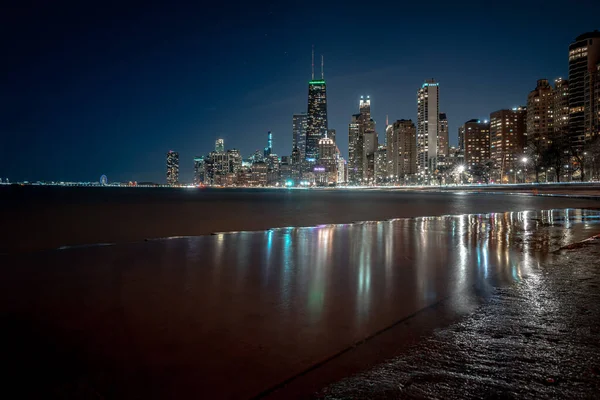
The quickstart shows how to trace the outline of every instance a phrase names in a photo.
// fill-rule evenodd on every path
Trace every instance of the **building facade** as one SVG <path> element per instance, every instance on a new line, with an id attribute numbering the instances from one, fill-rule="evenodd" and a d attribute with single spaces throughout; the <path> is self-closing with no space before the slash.
<path id="1" fill-rule="evenodd" d="M 224 140 L 222 139 L 217 139 L 215 143 L 215 151 L 219 153 L 223 153 L 225 151 Z"/>
<path id="2" fill-rule="evenodd" d="M 445 166 L 447 157 L 449 156 L 449 127 L 447 118 L 446 113 L 440 113 L 438 121 L 439 122 L 438 133 L 438 147 L 437 151 L 438 155 L 438 162 Z"/>
<path id="3" fill-rule="evenodd" d="M 559 138 L 568 137 L 569 133 L 569 87 L 568 80 L 558 78 L 553 82 L 555 83 L 553 95 L 553 138 Z"/>
<path id="4" fill-rule="evenodd" d="M 416 128 L 412 120 L 401 119 L 393 123 L 391 130 L 387 130 L 388 134 L 386 139 L 387 145 L 388 179 L 392 182 L 397 183 L 406 182 L 406 180 L 417 173 L 417 137 Z"/>
<path id="5" fill-rule="evenodd" d="M 387 150 L 385 145 L 380 145 L 377 149 L 375 155 L 375 180 L 376 184 L 382 184 L 388 182 L 387 159 Z"/>
<path id="6" fill-rule="evenodd" d="M 167 184 L 171 185 L 175 185 L 179 183 L 179 156 L 178 152 L 171 151 L 166 154 L 166 176 Z"/>
<path id="7" fill-rule="evenodd" d="M 577 151 L 582 151 L 586 140 L 590 139 L 594 133 L 593 129 L 594 113 L 595 105 L 593 93 L 597 65 L 600 61 L 600 31 L 596 31 L 585 33 L 577 37 L 574 42 L 570 44 L 569 49 L 569 115 L 569 135 L 571 144 Z"/>
<path id="8" fill-rule="evenodd" d="M 519 107 L 519 108 L 499 110 L 490 114 L 490 157 L 497 169 L 494 179 L 506 183 L 510 181 L 510 173 L 511 169 L 516 168 L 520 158 L 524 151 L 526 128 L 526 115 L 527 111 L 526 107 Z"/>
<path id="9" fill-rule="evenodd" d="M 348 163 L 349 169 L 349 180 L 351 184 L 364 184 L 374 180 L 374 156 L 378 145 L 374 119 L 371 118 L 371 102 L 368 95 L 365 99 L 362 95 L 359 104 L 359 114 L 354 114 L 349 125 L 349 159 Z"/>
<path id="10" fill-rule="evenodd" d="M 417 158 L 418 172 L 426 177 L 434 172 L 437 167 L 438 143 L 439 115 L 439 84 L 433 80 L 427 80 L 417 92 Z"/>
<path id="11" fill-rule="evenodd" d="M 314 165 L 318 159 L 318 148 L 319 140 L 325 136 L 328 129 L 327 106 L 326 83 L 324 79 L 319 80 L 313 80 L 309 81 L 307 117 L 306 138 L 306 142 L 305 159 L 309 168 Z"/>
<path id="12" fill-rule="evenodd" d="M 198 185 L 205 184 L 205 157 L 203 156 L 197 156 L 195 157 L 194 158 L 194 185 Z"/>
<path id="13" fill-rule="evenodd" d="M 292 147 L 292 151 L 297 148 L 302 160 L 304 160 L 306 151 L 306 142 L 307 120 L 307 113 L 301 113 L 293 115 L 292 126 L 293 136 Z"/>
<path id="14" fill-rule="evenodd" d="M 461 128 L 463 133 L 464 153 L 464 161 L 467 168 L 470 169 L 483 165 L 490 160 L 490 124 L 477 119 L 473 119 L 466 122 Z"/>
<path id="15" fill-rule="evenodd" d="M 554 105 L 554 91 L 547 79 L 541 79 L 537 81 L 537 85 L 535 89 L 529 93 L 527 103 L 527 146 L 535 148 L 538 151 L 547 147 L 551 143 L 554 136 L 554 119 L 553 115 Z"/>
<path id="16" fill-rule="evenodd" d="M 324 178 L 320 182 L 326 185 L 334 185 L 337 181 L 337 171 L 336 150 L 336 146 L 333 140 L 327 137 L 325 137 L 319 140 L 319 152 L 318 167 L 323 169 L 321 172 Z"/>

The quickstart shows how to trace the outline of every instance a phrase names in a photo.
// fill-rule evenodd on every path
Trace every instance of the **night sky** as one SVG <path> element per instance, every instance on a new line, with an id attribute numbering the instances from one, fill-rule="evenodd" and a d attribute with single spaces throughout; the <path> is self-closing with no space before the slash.
<path id="1" fill-rule="evenodd" d="M 382 143 L 386 113 L 391 120 L 405 118 L 416 119 L 416 92 L 425 79 L 434 78 L 440 83 L 440 110 L 448 114 L 452 144 L 456 143 L 458 126 L 472 118 L 488 119 L 490 111 L 525 104 L 528 92 L 534 88 L 538 78 L 568 77 L 568 44 L 580 33 L 600 28 L 600 1 L 476 2 L 460 6 L 453 2 L 360 2 L 261 2 L 193 4 L 120 2 L 17 1 L 0 9 L 0 177 L 16 180 L 54 180 L 97 181 L 102 173 L 112 181 L 165 181 L 165 153 L 171 149 L 180 152 L 180 181 L 192 181 L 194 156 L 209 153 L 218 137 L 224 138 L 226 148 L 239 148 L 244 157 L 266 145 L 266 131 L 274 132 L 274 151 L 279 155 L 291 154 L 292 114 L 306 110 L 308 81 L 310 77 L 311 47 L 324 56 L 328 95 L 329 128 L 336 129 L 339 148 L 347 157 L 348 121 L 357 112 L 359 95 L 371 95 L 373 114 Z"/>

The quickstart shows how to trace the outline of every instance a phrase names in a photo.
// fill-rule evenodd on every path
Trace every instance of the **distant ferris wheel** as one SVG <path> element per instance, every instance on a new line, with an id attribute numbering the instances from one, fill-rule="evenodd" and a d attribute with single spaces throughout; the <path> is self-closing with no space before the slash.
<path id="1" fill-rule="evenodd" d="M 102 175 L 100 178 L 100 181 L 99 181 L 102 186 L 106 186 L 108 182 L 107 177 L 106 175 Z"/>

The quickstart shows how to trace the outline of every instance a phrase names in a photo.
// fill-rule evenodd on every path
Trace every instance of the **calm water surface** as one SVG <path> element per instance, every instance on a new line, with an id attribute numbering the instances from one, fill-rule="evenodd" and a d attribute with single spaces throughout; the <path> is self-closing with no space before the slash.
<path id="1" fill-rule="evenodd" d="M 3 278 L 0 283 L 0 305 L 4 331 L 10 334 L 7 359 L 14 364 L 13 374 L 25 374 L 38 384 L 30 390 L 66 390 L 75 386 L 109 397 L 134 398 L 180 397 L 245 398 L 259 394 L 371 335 L 427 307 L 453 298 L 453 308 L 469 307 L 459 299 L 476 289 L 484 291 L 492 285 L 516 284 L 557 247 L 591 236 L 600 230 L 598 212 L 571 209 L 536 212 L 514 212 L 418 218 L 353 224 L 321 225 L 309 228 L 281 228 L 258 232 L 238 232 L 195 237 L 0 256 Z"/>

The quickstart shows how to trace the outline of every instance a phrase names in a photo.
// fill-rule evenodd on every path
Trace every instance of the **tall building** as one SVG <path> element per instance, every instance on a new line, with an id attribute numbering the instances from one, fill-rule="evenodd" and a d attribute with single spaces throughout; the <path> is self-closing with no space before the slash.
<path id="1" fill-rule="evenodd" d="M 205 182 L 205 157 L 203 156 L 198 156 L 194 157 L 194 185 L 198 185 L 206 183 Z"/>
<path id="2" fill-rule="evenodd" d="M 438 149 L 439 109 L 439 84 L 432 79 L 426 81 L 418 91 L 417 96 L 418 125 L 417 126 L 417 156 L 418 172 L 427 175 L 433 173 L 437 166 Z"/>
<path id="3" fill-rule="evenodd" d="M 593 126 L 595 105 L 593 91 L 597 74 L 597 65 L 600 61 L 600 32 L 597 30 L 585 33 L 577 37 L 574 42 L 569 45 L 569 106 L 570 110 L 569 121 L 569 134 L 572 146 L 579 150 L 583 148 L 585 141 L 593 135 Z"/>
<path id="4" fill-rule="evenodd" d="M 175 152 L 171 150 L 166 154 L 166 172 L 167 184 L 171 185 L 175 185 L 179 183 L 178 177 L 179 179 L 179 156 L 178 152 Z"/>
<path id="5" fill-rule="evenodd" d="M 554 120 L 553 114 L 554 104 L 554 91 L 547 79 L 541 79 L 537 81 L 537 85 L 535 89 L 529 93 L 527 103 L 527 146 L 539 149 L 545 148 L 551 143 L 554 136 L 554 128 L 553 124 Z"/>
<path id="6" fill-rule="evenodd" d="M 359 104 L 359 114 L 354 114 L 349 125 L 349 170 L 348 174 L 350 183 L 355 184 L 365 183 L 374 179 L 374 156 L 378 145 L 378 141 L 375 129 L 375 123 L 371 116 L 371 103 L 368 95 L 365 99 L 362 95 Z"/>
<path id="7" fill-rule="evenodd" d="M 388 181 L 387 160 L 387 148 L 383 145 L 379 145 L 375 153 L 375 182 L 379 184 L 383 183 Z"/>
<path id="8" fill-rule="evenodd" d="M 392 129 L 388 130 L 387 143 L 388 177 L 393 182 L 405 182 L 408 177 L 417 173 L 417 137 L 416 128 L 412 120 L 407 120 L 404 119 L 395 121 L 392 125 Z"/>
<path id="9" fill-rule="evenodd" d="M 224 144 L 224 140 L 222 139 L 217 139 L 215 143 L 215 151 L 219 153 L 223 153 L 225 150 Z"/>
<path id="10" fill-rule="evenodd" d="M 440 113 L 438 121 L 439 125 L 438 130 L 438 147 L 437 151 L 438 155 L 438 161 L 445 164 L 447 158 L 449 154 L 449 129 L 447 117 L 445 113 Z"/>
<path id="11" fill-rule="evenodd" d="M 337 183 L 337 173 L 336 150 L 336 146 L 333 140 L 327 137 L 325 137 L 319 140 L 319 153 L 318 166 L 314 169 L 323 168 L 320 175 L 324 177 L 320 182 L 328 185 Z"/>
<path id="12" fill-rule="evenodd" d="M 362 150 L 363 148 L 364 138 L 361 134 L 360 126 L 361 116 L 360 114 L 354 114 L 349 125 L 349 146 L 348 165 L 347 163 L 349 183 L 354 184 L 358 184 L 361 182 L 363 173 L 363 154 Z"/>
<path id="13" fill-rule="evenodd" d="M 272 133 L 273 132 L 269 131 L 267 133 L 267 145 L 264 149 L 264 156 L 266 160 L 272 153 Z"/>
<path id="14" fill-rule="evenodd" d="M 464 161 L 467 168 L 470 168 L 482 165 L 490 160 L 490 124 L 477 119 L 471 119 L 464 124 L 461 128 L 464 146 Z"/>
<path id="15" fill-rule="evenodd" d="M 318 148 L 319 140 L 325 136 L 328 130 L 327 111 L 326 83 L 324 79 L 323 61 L 321 65 L 321 80 L 314 80 L 314 52 L 313 54 L 312 78 L 309 82 L 307 115 L 306 144 L 305 159 L 309 166 L 314 165 L 318 157 Z"/>
<path id="16" fill-rule="evenodd" d="M 292 152 L 296 147 L 303 161 L 305 157 L 306 147 L 307 115 L 305 112 L 300 114 L 294 114 L 292 124 L 293 131 L 293 135 Z"/>
<path id="17" fill-rule="evenodd" d="M 508 182 L 510 178 L 509 174 L 511 169 L 516 168 L 524 150 L 526 129 L 526 116 L 527 112 L 526 107 L 518 107 L 511 110 L 507 109 L 495 111 L 490 114 L 490 158 L 494 163 L 498 170 L 495 179 L 499 179 L 503 182 Z"/>
<path id="18" fill-rule="evenodd" d="M 553 137 L 557 138 L 568 137 L 569 121 L 569 106 L 568 97 L 569 89 L 568 81 L 558 77 L 555 81 L 555 86 L 553 94 L 553 130 L 554 132 Z"/>
<path id="19" fill-rule="evenodd" d="M 337 172 L 338 174 L 337 179 L 337 183 L 339 184 L 348 182 L 347 181 L 347 164 L 345 159 L 340 155 L 338 155 L 337 160 Z"/>
<path id="20" fill-rule="evenodd" d="M 600 62 L 597 63 L 596 70 L 595 95 L 595 102 L 594 100 L 595 108 L 595 131 L 596 135 L 600 135 Z"/>
<path id="21" fill-rule="evenodd" d="M 227 151 L 228 169 L 228 173 L 236 175 L 238 174 L 242 167 L 242 157 L 238 149 L 231 149 Z"/>

